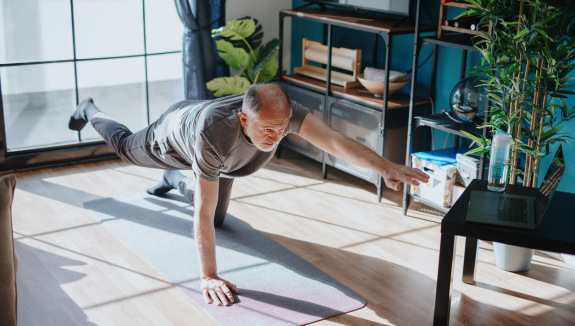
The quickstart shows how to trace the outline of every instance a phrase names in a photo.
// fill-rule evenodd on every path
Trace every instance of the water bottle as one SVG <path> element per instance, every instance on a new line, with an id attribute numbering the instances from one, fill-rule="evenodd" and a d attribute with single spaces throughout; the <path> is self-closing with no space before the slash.
<path id="1" fill-rule="evenodd" d="M 511 138 L 510 135 L 502 131 L 497 131 L 492 140 L 491 154 L 489 167 L 488 182 L 487 188 L 492 191 L 500 192 L 504 190 L 506 185 L 509 156 L 510 142 Z"/>

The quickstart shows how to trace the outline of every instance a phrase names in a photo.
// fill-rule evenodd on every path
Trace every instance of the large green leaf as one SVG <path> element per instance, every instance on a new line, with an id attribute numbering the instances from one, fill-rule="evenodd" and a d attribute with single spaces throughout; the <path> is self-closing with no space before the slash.
<path id="1" fill-rule="evenodd" d="M 230 21 L 224 26 L 217 29 L 212 30 L 212 37 L 222 36 L 231 40 L 241 40 L 245 39 L 249 37 L 254 33 L 256 29 L 255 27 L 256 25 L 253 19 L 242 19 L 240 20 L 234 20 Z"/>
<path id="2" fill-rule="evenodd" d="M 277 74 L 278 67 L 276 59 L 272 57 L 271 59 L 267 61 L 260 73 L 260 77 L 259 77 L 261 81 L 266 82 L 272 81 L 276 76 Z"/>
<path id="3" fill-rule="evenodd" d="M 268 66 L 269 61 L 275 58 L 274 56 L 280 45 L 280 41 L 276 38 L 274 38 L 263 46 L 260 50 L 258 54 L 258 58 L 259 60 L 258 64 L 254 68 L 254 72 L 258 73 L 263 71 L 268 68 L 267 75 L 273 72 L 268 69 L 273 68 Z M 275 76 L 275 71 L 274 73 L 272 77 Z M 276 67 L 277 70 L 277 64 Z"/>
<path id="4" fill-rule="evenodd" d="M 222 77 L 216 78 L 206 83 L 206 86 L 209 90 L 214 92 L 214 96 L 218 97 L 226 95 L 239 94 L 243 94 L 248 89 L 251 84 L 250 81 L 243 77 L 239 76 L 235 76 L 233 77 Z"/>
<path id="5" fill-rule="evenodd" d="M 248 37 L 246 37 L 245 41 L 232 41 L 235 47 L 241 47 L 249 51 L 249 49 L 245 42 L 247 42 L 251 48 L 251 49 L 255 50 L 261 46 L 263 38 L 263 28 L 257 19 L 249 16 L 246 16 L 238 19 L 238 20 L 249 19 L 253 20 L 255 24 L 255 31 Z"/>
<path id="6" fill-rule="evenodd" d="M 234 47 L 232 43 L 222 39 L 216 41 L 217 50 L 219 55 L 232 69 L 239 71 L 243 70 L 248 63 L 250 59 L 249 55 L 244 49 L 240 48 Z"/>
<path id="7" fill-rule="evenodd" d="M 277 72 L 277 62 L 275 59 L 275 54 L 279 48 L 280 41 L 274 38 L 263 47 L 255 51 L 255 57 L 257 58 L 257 62 L 251 59 L 246 70 L 246 76 L 253 82 L 263 81 L 265 82 L 270 81 L 276 76 Z"/>
<path id="8" fill-rule="evenodd" d="M 273 56 L 264 66 L 258 65 L 260 68 L 264 68 L 256 71 L 254 68 L 254 63 L 251 59 L 246 71 L 246 75 L 253 83 L 260 82 L 267 82 L 271 81 L 276 77 L 278 68 L 276 59 Z"/>

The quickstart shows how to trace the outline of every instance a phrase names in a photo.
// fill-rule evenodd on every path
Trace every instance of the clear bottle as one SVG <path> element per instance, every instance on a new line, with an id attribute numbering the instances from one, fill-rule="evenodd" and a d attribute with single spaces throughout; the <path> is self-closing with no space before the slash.
<path id="1" fill-rule="evenodd" d="M 502 131 L 497 131 L 492 140 L 489 169 L 487 188 L 492 191 L 500 192 L 504 190 L 506 186 L 510 147 L 510 142 L 511 138 L 510 135 Z"/>

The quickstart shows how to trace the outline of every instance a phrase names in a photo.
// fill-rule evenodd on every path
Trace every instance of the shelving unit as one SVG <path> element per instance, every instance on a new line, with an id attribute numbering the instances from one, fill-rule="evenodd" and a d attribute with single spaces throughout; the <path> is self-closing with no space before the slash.
<path id="1" fill-rule="evenodd" d="M 456 2 L 450 2 L 444 3 L 441 0 L 440 7 L 440 13 L 438 25 L 438 29 L 437 38 L 441 39 L 445 36 L 444 31 L 450 32 L 467 34 L 472 35 L 479 35 L 481 31 L 472 30 L 464 28 L 449 26 L 445 26 L 443 23 L 447 16 L 448 8 L 456 8 L 467 9 L 473 6 L 472 4 Z M 491 33 L 491 25 L 488 32 Z"/>
<path id="2" fill-rule="evenodd" d="M 438 31 L 436 36 L 421 37 L 420 20 L 420 10 L 421 0 L 417 0 L 416 13 L 416 22 L 414 42 L 414 53 L 411 92 L 410 94 L 413 99 L 416 96 L 415 85 L 417 81 L 419 53 L 423 46 L 432 45 L 434 56 L 437 56 L 438 47 L 443 46 L 456 48 L 461 50 L 462 57 L 460 67 L 459 79 L 464 78 L 467 62 L 467 57 L 468 51 L 476 51 L 472 44 L 473 31 L 468 30 L 462 31 L 458 29 L 454 30 L 440 24 Z M 481 135 L 486 136 L 486 131 L 477 128 L 476 124 L 472 122 L 456 122 L 443 114 L 434 114 L 430 112 L 426 115 L 418 115 L 414 111 L 413 101 L 411 101 L 407 145 L 405 164 L 411 166 L 411 153 L 416 151 L 414 147 L 413 140 L 418 138 L 416 133 L 421 131 L 421 127 L 425 127 L 446 132 L 454 135 L 454 142 L 456 147 L 459 143 L 460 137 L 468 137 L 460 131 L 463 130 L 477 136 Z M 421 202 L 435 209 L 443 212 L 447 212 L 449 208 L 435 204 L 418 196 L 414 195 L 409 192 L 409 187 L 405 186 L 403 194 L 403 211 L 405 215 L 412 200 Z M 441 4 L 440 13 L 440 22 L 445 16 L 448 7 L 470 8 L 470 4 L 451 2 L 453 3 Z M 435 79 L 437 71 L 436 62 L 434 57 L 432 69 L 430 90 L 432 98 L 435 88 Z M 483 177 L 485 158 L 483 154 L 480 158 L 479 169 L 481 177 Z M 444 30 L 458 33 L 443 33 Z"/>
<path id="3" fill-rule="evenodd" d="M 435 115 L 430 115 L 420 116 L 414 117 L 413 126 L 415 132 L 421 127 L 429 127 L 434 129 L 439 130 L 452 134 L 457 137 L 462 137 L 468 138 L 467 136 L 461 132 L 462 130 L 469 133 L 479 137 L 483 133 L 477 128 L 477 124 L 470 122 L 461 122 L 457 123 L 452 120 L 443 114 L 437 114 Z M 454 142 L 456 145 L 460 139 L 456 138 Z"/>
<path id="4" fill-rule="evenodd" d="M 364 105 L 382 108 L 384 104 L 383 97 L 374 97 L 367 89 L 360 87 L 361 88 L 344 89 L 343 87 L 331 84 L 331 90 L 332 94 L 342 98 L 357 102 Z M 304 86 L 307 88 L 323 92 L 325 89 L 325 82 L 320 81 L 309 77 L 298 75 L 287 75 L 282 76 L 282 80 L 290 83 Z M 387 100 L 387 109 L 395 109 L 408 108 L 410 98 L 408 94 L 398 93 Z M 422 106 L 430 103 L 429 99 L 416 98 L 415 106 Z"/>
<path id="5" fill-rule="evenodd" d="M 383 96 L 378 98 L 362 87 L 356 88 L 345 88 L 303 75 L 293 74 L 283 74 L 283 61 L 281 48 L 279 54 L 279 70 L 280 80 L 290 97 L 310 109 L 311 113 L 323 119 L 327 124 L 370 148 L 380 155 L 399 163 L 403 163 L 405 152 L 410 112 L 424 113 L 429 111 L 430 100 L 397 93 L 389 97 L 387 84 Z M 415 33 L 415 26 L 407 20 L 402 20 L 324 8 L 317 9 L 301 8 L 280 10 L 280 40 L 283 45 L 284 18 L 289 17 L 322 23 L 325 32 L 323 42 L 327 47 L 326 80 L 331 80 L 332 69 L 331 63 L 334 26 L 372 33 L 375 41 L 378 35 L 383 40 L 385 47 L 384 67 L 387 81 L 391 69 L 392 47 L 392 40 L 395 35 Z M 322 152 L 296 135 L 291 135 L 282 140 L 282 145 L 314 159 L 322 163 L 323 176 L 327 178 L 327 166 L 334 167 L 373 183 L 377 186 L 378 201 L 381 201 L 382 187 L 382 178 L 373 171 L 357 167 L 345 161 Z M 430 30 L 432 27 L 423 27 Z"/>

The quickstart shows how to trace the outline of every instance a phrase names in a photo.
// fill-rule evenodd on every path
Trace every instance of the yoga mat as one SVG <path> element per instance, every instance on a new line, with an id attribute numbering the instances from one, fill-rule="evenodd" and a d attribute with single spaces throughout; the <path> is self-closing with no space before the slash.
<path id="1" fill-rule="evenodd" d="M 202 309 L 220 325 L 303 325 L 361 308 L 367 303 L 364 299 L 345 286 L 232 215 L 228 214 L 223 226 L 216 228 L 216 252 L 219 276 L 237 285 L 240 292 L 232 306 L 222 307 L 205 303 L 200 290 L 199 262 L 192 232 L 193 207 L 188 204 L 182 196 L 170 194 L 165 198 L 139 193 L 112 198 L 106 198 L 87 202 L 83 205 L 108 228 L 123 244 L 141 257 L 186 295 L 193 302 Z"/>

